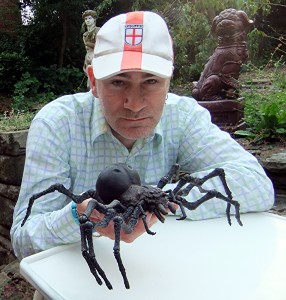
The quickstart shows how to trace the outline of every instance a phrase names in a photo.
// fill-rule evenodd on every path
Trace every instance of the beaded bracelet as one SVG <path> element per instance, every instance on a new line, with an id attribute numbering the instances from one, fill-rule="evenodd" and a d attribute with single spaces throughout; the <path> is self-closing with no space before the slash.
<path id="1" fill-rule="evenodd" d="M 79 218 L 78 220 L 78 215 L 77 211 L 76 204 L 73 200 L 72 202 L 72 206 L 71 207 L 72 211 L 72 215 L 75 221 L 78 225 L 80 225 Z M 101 237 L 100 233 L 99 235 L 93 235 L 93 237 Z M 97 230 L 93 229 L 93 234 L 97 232 L 95 231 Z"/>
<path id="2" fill-rule="evenodd" d="M 76 204 L 73 200 L 72 202 L 72 206 L 71 207 L 72 211 L 72 215 L 75 221 L 79 226 L 80 224 L 78 217 L 77 211 Z"/>

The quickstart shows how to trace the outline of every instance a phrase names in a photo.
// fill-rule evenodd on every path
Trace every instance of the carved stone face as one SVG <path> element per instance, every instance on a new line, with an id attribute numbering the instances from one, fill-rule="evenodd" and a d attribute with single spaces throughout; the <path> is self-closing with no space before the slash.
<path id="1" fill-rule="evenodd" d="M 86 16 L 84 19 L 86 25 L 89 26 L 96 24 L 95 23 L 95 19 L 91 16 Z"/>

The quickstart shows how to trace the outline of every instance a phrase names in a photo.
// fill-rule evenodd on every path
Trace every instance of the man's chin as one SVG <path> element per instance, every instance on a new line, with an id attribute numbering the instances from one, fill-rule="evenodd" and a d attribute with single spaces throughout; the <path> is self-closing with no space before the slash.
<path id="1" fill-rule="evenodd" d="M 120 131 L 120 133 L 119 133 L 122 137 L 126 139 L 135 140 L 147 137 L 148 136 L 153 132 L 153 127 L 152 129 L 144 127 L 134 127 L 130 128 Z"/>

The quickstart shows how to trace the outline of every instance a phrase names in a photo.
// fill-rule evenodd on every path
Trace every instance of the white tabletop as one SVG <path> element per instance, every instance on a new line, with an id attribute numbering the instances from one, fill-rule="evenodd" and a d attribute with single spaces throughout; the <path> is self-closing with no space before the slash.
<path id="1" fill-rule="evenodd" d="M 198 221 L 176 221 L 174 217 L 168 217 L 164 224 L 158 223 L 152 228 L 158 233 L 154 236 L 145 234 L 131 244 L 121 243 L 121 254 L 127 273 L 131 288 L 126 290 L 120 273 L 113 255 L 113 241 L 103 237 L 95 239 L 94 243 L 97 259 L 113 286 L 113 290 L 108 290 L 105 285 L 99 286 L 90 272 L 85 260 L 82 258 L 79 244 L 58 247 L 33 255 L 22 260 L 20 266 L 21 274 L 40 292 L 48 299 L 88 300 L 93 299 L 171 300 L 178 299 L 207 300 L 286 300 L 286 218 L 264 213 L 256 214 L 244 214 L 240 217 L 244 225 L 240 227 L 233 217 L 233 226 L 228 226 L 226 218 Z"/>

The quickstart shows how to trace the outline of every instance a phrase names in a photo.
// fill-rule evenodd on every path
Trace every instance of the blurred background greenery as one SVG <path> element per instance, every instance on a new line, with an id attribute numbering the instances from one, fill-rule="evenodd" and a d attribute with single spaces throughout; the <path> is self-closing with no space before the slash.
<path id="1" fill-rule="evenodd" d="M 216 46 L 216 41 L 210 31 L 213 18 L 226 8 L 233 8 L 245 11 L 254 22 L 254 29 L 248 35 L 249 63 L 243 67 L 243 72 L 252 71 L 263 77 L 269 68 L 274 69 L 275 80 L 280 82 L 279 92 L 284 90 L 286 79 L 279 70 L 285 66 L 286 9 L 285 0 L 266 0 L 262 1 L 248 0 L 156 0 L 102 0 L 85 1 L 63 0 L 0 0 L 0 99 L 10 99 L 13 116 L 37 110 L 38 107 L 64 94 L 73 93 L 86 90 L 86 78 L 83 72 L 82 67 L 85 55 L 85 50 L 82 38 L 81 26 L 83 22 L 81 15 L 86 9 L 92 9 L 98 12 L 97 26 L 100 26 L 110 18 L 117 14 L 133 10 L 151 10 L 157 12 L 164 17 L 170 29 L 174 41 L 175 59 L 175 68 L 173 81 L 171 89 L 177 91 L 182 85 L 184 93 L 190 94 L 191 81 L 197 81 L 203 68 Z M 263 97 L 251 90 L 244 94 L 247 105 L 270 101 L 274 97 L 279 109 L 284 110 L 279 113 L 279 123 L 285 124 L 285 93 L 279 94 L 266 101 L 259 100 Z M 259 126 L 251 118 L 257 118 L 257 112 L 249 107 L 245 118 L 250 126 Z M 278 110 L 272 105 L 270 110 Z M 275 99 L 279 96 L 279 102 Z M 283 133 L 283 129 L 277 131 Z"/>

